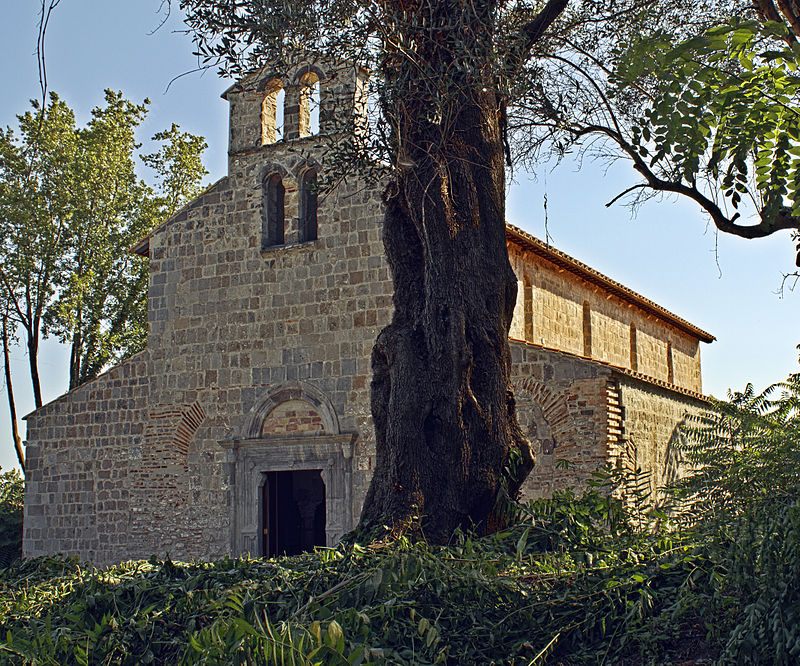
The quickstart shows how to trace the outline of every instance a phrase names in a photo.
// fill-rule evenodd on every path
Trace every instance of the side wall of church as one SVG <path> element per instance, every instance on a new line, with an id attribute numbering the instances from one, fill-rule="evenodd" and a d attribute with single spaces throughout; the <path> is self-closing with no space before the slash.
<path id="1" fill-rule="evenodd" d="M 27 419 L 26 478 L 23 555 L 29 557 L 60 552 L 101 563 L 118 561 L 127 557 L 131 510 L 131 466 L 141 459 L 147 410 L 148 376 L 147 351 L 131 358 L 97 378 L 38 410 Z"/>
<path id="2" fill-rule="evenodd" d="M 675 480 L 681 472 L 679 449 L 682 435 L 679 427 L 686 422 L 687 415 L 696 415 L 708 408 L 708 403 L 692 396 L 683 394 L 631 377 L 622 376 L 619 380 L 621 399 L 624 416 L 624 441 L 619 451 L 621 467 L 631 472 L 639 470 L 643 473 L 642 480 L 653 490 Z"/>
<path id="3" fill-rule="evenodd" d="M 518 281 L 517 305 L 511 331 L 512 337 L 580 356 L 584 356 L 627 369 L 697 392 L 701 391 L 700 351 L 697 339 L 669 324 L 534 254 L 510 242 L 509 253 Z M 672 355 L 672 372 L 667 360 Z"/>

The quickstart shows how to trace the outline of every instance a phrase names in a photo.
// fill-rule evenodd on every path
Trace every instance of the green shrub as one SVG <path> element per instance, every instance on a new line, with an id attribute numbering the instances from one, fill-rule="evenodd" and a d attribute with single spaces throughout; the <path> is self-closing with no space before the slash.
<path id="1" fill-rule="evenodd" d="M 17 470 L 0 473 L 0 569 L 10 566 L 12 562 L 21 557 L 22 551 L 23 508 L 24 490 L 23 479 Z"/>
<path id="2" fill-rule="evenodd" d="M 351 543 L 294 557 L 269 560 L 228 559 L 187 564 L 165 561 L 129 562 L 101 571 L 68 559 L 48 558 L 19 562 L 0 573 L 0 664 L 266 664 L 329 665 L 390 664 L 627 665 L 700 663 L 793 664 L 800 660 L 800 425 L 798 415 L 800 380 L 794 377 L 758 396 L 750 388 L 698 420 L 688 431 L 683 453 L 694 472 L 667 492 L 675 501 L 672 525 L 662 505 L 655 514 L 637 482 L 608 469 L 596 474 L 586 492 L 564 491 L 517 509 L 517 521 L 496 536 L 480 538 L 460 532 L 446 548 L 376 535 L 368 546 Z"/>
<path id="3" fill-rule="evenodd" d="M 754 664 L 797 664 L 800 660 L 800 479 L 800 374 L 791 375 L 786 382 L 773 385 L 758 395 L 749 384 L 744 392 L 732 394 L 728 402 L 717 402 L 714 410 L 700 417 L 689 429 L 683 454 L 694 472 L 671 489 L 680 509 L 677 516 L 695 542 L 703 544 L 708 556 L 717 562 L 721 574 L 712 589 L 713 614 L 720 639 L 725 643 L 719 663 Z"/>

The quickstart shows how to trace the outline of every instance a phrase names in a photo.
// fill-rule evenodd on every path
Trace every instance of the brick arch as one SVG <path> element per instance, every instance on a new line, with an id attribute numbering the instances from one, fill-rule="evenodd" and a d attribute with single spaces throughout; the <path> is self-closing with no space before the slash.
<path id="1" fill-rule="evenodd" d="M 321 391 L 312 385 L 305 382 L 298 381 L 282 383 L 269 388 L 267 392 L 246 417 L 242 433 L 242 439 L 259 438 L 263 436 L 264 423 L 273 411 L 282 404 L 293 401 L 299 401 L 307 404 L 319 417 L 322 427 L 318 434 L 337 435 L 341 433 L 337 414 L 329 398 Z"/>
<path id="2" fill-rule="evenodd" d="M 539 407 L 551 431 L 556 449 L 567 443 L 574 442 L 576 433 L 573 419 L 569 412 L 564 396 L 553 391 L 544 384 L 531 378 L 515 381 L 515 390 L 518 405 L 528 400 Z"/>
<path id="3" fill-rule="evenodd" d="M 296 165 L 293 171 L 293 178 L 299 182 L 305 172 L 311 170 L 317 171 L 318 173 L 322 171 L 322 165 L 320 161 L 311 156 L 307 156 Z"/>

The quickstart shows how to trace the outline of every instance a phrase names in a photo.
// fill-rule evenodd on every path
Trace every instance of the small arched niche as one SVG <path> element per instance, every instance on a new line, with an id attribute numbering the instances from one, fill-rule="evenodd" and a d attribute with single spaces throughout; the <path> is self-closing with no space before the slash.
<path id="1" fill-rule="evenodd" d="M 268 145 L 279 141 L 283 138 L 285 93 L 283 85 L 280 79 L 272 79 L 266 84 L 264 97 L 262 101 L 261 114 L 261 145 Z"/>

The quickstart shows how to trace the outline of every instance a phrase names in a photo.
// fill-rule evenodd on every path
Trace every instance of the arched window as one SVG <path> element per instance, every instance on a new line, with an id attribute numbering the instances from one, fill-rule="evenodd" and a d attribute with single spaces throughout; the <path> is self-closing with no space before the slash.
<path id="1" fill-rule="evenodd" d="M 302 175 L 300 181 L 300 195 L 299 206 L 300 228 L 300 242 L 305 242 L 315 240 L 318 232 L 317 225 L 317 209 L 318 205 L 317 190 L 317 172 L 313 169 L 308 169 Z"/>
<path id="2" fill-rule="evenodd" d="M 262 102 L 261 117 L 261 144 L 264 145 L 275 143 L 283 138 L 283 125 L 285 92 L 280 80 L 274 79 L 267 84 L 266 89 L 266 94 Z"/>
<path id="3" fill-rule="evenodd" d="M 320 81 L 318 75 L 313 72 L 309 72 L 300 77 L 299 112 L 299 136 L 302 137 L 318 134 L 319 130 L 320 90 Z"/>
<path id="4" fill-rule="evenodd" d="M 281 177 L 277 174 L 271 174 L 264 179 L 263 188 L 262 217 L 262 239 L 261 243 L 262 249 L 272 246 L 284 244 L 284 188 Z"/>

